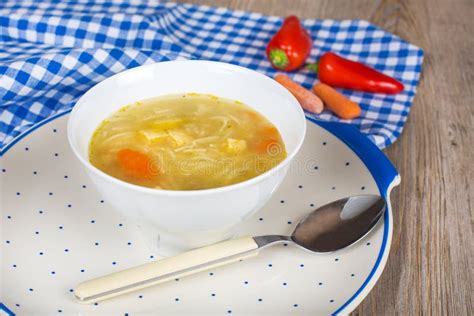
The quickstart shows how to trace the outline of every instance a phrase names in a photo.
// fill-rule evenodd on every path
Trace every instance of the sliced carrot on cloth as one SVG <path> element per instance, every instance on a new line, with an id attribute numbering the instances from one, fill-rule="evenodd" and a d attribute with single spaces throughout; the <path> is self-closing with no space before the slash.
<path id="1" fill-rule="evenodd" d="M 306 89 L 292 80 L 287 76 L 283 74 L 277 74 L 274 79 L 292 93 L 299 102 L 302 107 L 306 110 L 318 114 L 322 112 L 323 108 L 323 103 L 319 97 L 315 95 L 310 91 Z"/>
<path id="2" fill-rule="evenodd" d="M 313 90 L 316 95 L 322 99 L 327 108 L 328 108 L 338 116 L 343 119 L 352 119 L 357 117 L 361 115 L 361 110 L 360 106 L 356 103 L 352 101 L 331 87 L 323 83 L 318 83 L 313 86 Z"/>
<path id="3" fill-rule="evenodd" d="M 118 162 L 124 173 L 131 177 L 141 179 L 150 179 L 154 177 L 157 173 L 157 171 L 154 167 L 153 163 L 149 156 L 141 152 L 130 149 L 123 149 L 117 152 L 117 158 Z"/>

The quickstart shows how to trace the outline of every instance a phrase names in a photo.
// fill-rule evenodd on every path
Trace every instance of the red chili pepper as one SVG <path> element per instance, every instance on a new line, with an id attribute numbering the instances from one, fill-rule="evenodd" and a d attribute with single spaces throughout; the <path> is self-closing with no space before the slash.
<path id="1" fill-rule="evenodd" d="M 402 83 L 363 64 L 343 58 L 331 52 L 327 52 L 322 55 L 318 63 L 310 65 L 307 67 L 318 72 L 318 76 L 320 81 L 333 87 L 337 87 L 376 93 L 396 94 L 403 91 L 404 87 Z"/>
<path id="2" fill-rule="evenodd" d="M 312 41 L 310 35 L 302 26 L 297 16 L 290 16 L 285 19 L 281 28 L 272 38 L 268 44 L 266 50 L 267 56 L 273 67 L 280 70 L 291 71 L 296 69 L 302 66 L 310 53 L 312 45 Z"/>

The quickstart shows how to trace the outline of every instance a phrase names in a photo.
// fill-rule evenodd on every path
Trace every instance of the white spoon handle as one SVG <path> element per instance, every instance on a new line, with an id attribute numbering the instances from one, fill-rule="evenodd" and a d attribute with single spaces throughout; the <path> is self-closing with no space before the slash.
<path id="1" fill-rule="evenodd" d="M 258 253 L 258 245 L 252 237 L 242 237 L 237 239 L 225 241 L 220 243 L 196 249 L 171 257 L 166 258 L 118 272 L 94 279 L 86 281 L 78 285 L 74 291 L 77 299 L 82 303 L 93 303 L 135 291 L 152 286 L 171 280 L 234 262 L 257 255 Z"/>

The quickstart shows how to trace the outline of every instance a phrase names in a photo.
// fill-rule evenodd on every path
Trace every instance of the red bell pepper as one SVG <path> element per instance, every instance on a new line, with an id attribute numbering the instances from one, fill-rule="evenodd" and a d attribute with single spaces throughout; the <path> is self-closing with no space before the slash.
<path id="1" fill-rule="evenodd" d="M 396 94 L 403 91 L 404 87 L 402 83 L 361 63 L 349 60 L 339 56 L 331 52 L 327 52 L 322 55 L 318 63 L 309 65 L 308 68 L 318 72 L 318 76 L 320 81 L 333 87 L 337 87 L 376 93 Z"/>
<path id="2" fill-rule="evenodd" d="M 272 38 L 268 44 L 266 50 L 267 56 L 273 67 L 280 70 L 291 71 L 301 67 L 305 62 L 310 53 L 312 45 L 312 41 L 310 35 L 302 26 L 299 19 L 295 16 L 290 16 L 285 19 L 281 28 Z"/>

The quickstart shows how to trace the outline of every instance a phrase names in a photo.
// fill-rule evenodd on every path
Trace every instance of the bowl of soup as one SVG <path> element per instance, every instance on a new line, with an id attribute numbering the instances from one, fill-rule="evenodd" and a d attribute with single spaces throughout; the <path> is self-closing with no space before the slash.
<path id="1" fill-rule="evenodd" d="M 171 61 L 141 66 L 115 75 L 96 85 L 79 99 L 70 116 L 68 124 L 68 135 L 70 146 L 94 184 L 108 203 L 132 222 L 136 223 L 154 251 L 163 254 L 170 254 L 220 241 L 232 236 L 238 224 L 259 210 L 269 199 L 281 183 L 304 139 L 306 128 L 305 116 L 296 99 L 284 88 L 272 79 L 249 69 L 229 64 L 209 61 Z"/>

